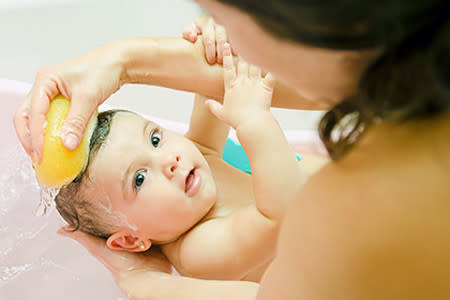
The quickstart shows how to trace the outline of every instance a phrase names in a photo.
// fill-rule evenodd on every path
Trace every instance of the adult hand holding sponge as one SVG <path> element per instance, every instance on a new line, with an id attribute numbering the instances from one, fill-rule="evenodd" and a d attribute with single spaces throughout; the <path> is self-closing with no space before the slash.
<path id="1" fill-rule="evenodd" d="M 40 184 L 50 187 L 60 188 L 72 182 L 87 166 L 89 155 L 89 145 L 91 136 L 96 125 L 97 116 L 97 112 L 94 113 L 88 123 L 85 134 L 77 148 L 72 151 L 67 149 L 63 144 L 61 138 L 61 132 L 64 121 L 68 114 L 70 107 L 70 100 L 59 94 L 51 101 L 46 119 L 46 124 L 44 132 L 44 138 L 41 162 L 35 166 L 36 176 Z"/>

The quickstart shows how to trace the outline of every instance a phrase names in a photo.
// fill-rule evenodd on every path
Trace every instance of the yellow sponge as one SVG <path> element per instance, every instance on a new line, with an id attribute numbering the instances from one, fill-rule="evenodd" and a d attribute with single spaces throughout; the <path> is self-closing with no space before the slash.
<path id="1" fill-rule="evenodd" d="M 71 101 L 60 94 L 51 101 L 46 119 L 46 123 L 42 156 L 41 162 L 35 166 L 36 176 L 39 182 L 45 186 L 59 188 L 69 184 L 84 170 L 87 164 L 89 155 L 89 142 L 97 121 L 97 112 L 94 113 L 89 122 L 84 136 L 79 146 L 73 151 L 67 150 L 64 146 L 60 137 L 63 124 L 66 117 L 69 111 Z"/>

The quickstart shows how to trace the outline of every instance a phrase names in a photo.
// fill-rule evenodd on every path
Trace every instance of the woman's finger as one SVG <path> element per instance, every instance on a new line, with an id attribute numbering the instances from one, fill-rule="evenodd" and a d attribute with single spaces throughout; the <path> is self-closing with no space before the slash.
<path id="1" fill-rule="evenodd" d="M 223 47 L 226 42 L 227 44 L 227 36 L 225 28 L 223 26 L 215 24 L 216 45 L 217 53 L 217 61 L 222 64 L 223 62 Z"/>
<path id="2" fill-rule="evenodd" d="M 97 106 L 96 104 L 97 102 L 92 99 L 88 99 L 86 96 L 74 93 L 72 98 L 69 112 L 64 122 L 61 134 L 61 137 L 64 145 L 67 149 L 72 150 L 76 149 L 80 143 L 83 137 L 88 123 L 91 117 L 95 111 Z"/>
<path id="3" fill-rule="evenodd" d="M 39 163 L 41 159 L 43 143 L 44 130 L 47 112 L 48 112 L 50 101 L 60 93 L 57 83 L 53 80 L 46 80 L 43 84 L 39 84 L 38 80 L 36 84 L 36 88 L 33 88 L 31 95 L 30 106 L 30 130 L 32 149 L 33 155 L 37 163 Z"/>
<path id="4" fill-rule="evenodd" d="M 198 34 L 202 33 L 201 32 L 200 30 L 194 22 L 191 23 L 191 24 L 186 27 L 183 31 L 183 38 L 192 42 L 194 42 L 197 40 Z"/>
<path id="5" fill-rule="evenodd" d="M 225 89 L 229 89 L 231 86 L 236 77 L 236 71 L 232 55 L 231 56 L 231 51 L 229 43 L 225 43 L 223 47 L 223 61 L 224 81 Z"/>
<path id="6" fill-rule="evenodd" d="M 105 240 L 84 233 L 78 230 L 73 232 L 61 228 L 56 232 L 59 234 L 70 238 L 76 241 L 89 251 L 89 253 L 95 257 L 98 260 L 112 273 L 114 277 L 118 276 L 121 271 L 127 268 L 127 265 L 123 263 L 127 260 L 122 260 L 119 251 L 114 251 L 108 248 Z"/>
<path id="7" fill-rule="evenodd" d="M 214 23 L 212 18 L 210 18 L 202 29 L 203 41 L 206 54 L 206 56 L 208 63 L 213 64 L 216 62 L 216 40 Z"/>
<path id="8" fill-rule="evenodd" d="M 32 147 L 30 135 L 29 121 L 30 109 L 30 94 L 28 94 L 25 99 L 24 99 L 15 113 L 13 119 L 13 123 L 15 127 L 16 133 L 19 140 L 26 153 L 31 156 L 32 154 Z"/>
<path id="9" fill-rule="evenodd" d="M 158 247 L 152 248 L 148 251 L 144 253 L 133 253 L 125 251 L 119 251 L 110 249 L 104 239 L 98 238 L 80 231 L 79 230 L 72 232 L 72 228 L 64 229 L 64 227 L 58 230 L 57 233 L 75 240 L 84 247 L 111 272 L 113 276 L 117 279 L 120 274 L 125 271 L 129 271 L 135 269 L 153 270 L 167 273 L 171 273 L 171 266 L 167 258 L 163 255 Z"/>

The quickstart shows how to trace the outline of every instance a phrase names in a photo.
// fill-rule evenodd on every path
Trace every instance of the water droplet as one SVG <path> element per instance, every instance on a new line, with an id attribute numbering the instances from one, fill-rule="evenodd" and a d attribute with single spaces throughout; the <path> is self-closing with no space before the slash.
<path id="1" fill-rule="evenodd" d="M 37 216 L 44 216 L 48 214 L 54 206 L 55 202 L 56 201 L 54 201 L 60 190 L 60 188 L 54 188 L 45 186 L 40 184 L 40 202 L 34 213 Z"/>

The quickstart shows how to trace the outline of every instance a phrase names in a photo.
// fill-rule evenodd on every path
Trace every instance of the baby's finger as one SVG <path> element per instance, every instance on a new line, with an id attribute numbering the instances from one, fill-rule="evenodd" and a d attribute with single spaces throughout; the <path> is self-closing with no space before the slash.
<path id="1" fill-rule="evenodd" d="M 215 32 L 214 23 L 212 19 L 209 19 L 209 20 L 206 25 L 202 30 L 203 30 L 203 41 L 206 54 L 206 56 L 208 63 L 213 64 L 216 62 L 216 39 Z"/>
<path id="2" fill-rule="evenodd" d="M 223 26 L 219 25 L 216 24 L 215 27 L 216 41 L 217 55 L 217 59 L 219 63 L 223 63 L 223 47 L 226 42 L 227 42 L 227 36 L 225 28 Z"/>
<path id="3" fill-rule="evenodd" d="M 223 105 L 216 101 L 211 99 L 209 99 L 205 101 L 205 104 L 212 114 L 218 118 L 220 120 L 225 121 L 225 117 L 223 113 Z"/>
<path id="4" fill-rule="evenodd" d="M 232 55 L 231 56 L 231 51 L 229 43 L 225 43 L 223 47 L 223 61 L 224 79 L 225 89 L 231 88 L 231 84 L 234 79 L 235 79 L 236 75 L 236 71 Z"/>
<path id="5" fill-rule="evenodd" d="M 261 76 L 261 68 L 258 67 L 254 65 L 250 65 L 249 68 L 249 78 L 260 78 Z"/>
<path id="6" fill-rule="evenodd" d="M 13 121 L 14 127 L 15 125 L 16 134 L 22 146 L 27 154 L 31 156 L 32 154 L 32 146 L 30 137 L 29 120 L 30 108 L 29 99 L 30 95 L 28 95 L 22 103 L 21 103 L 14 116 Z"/>
<path id="7" fill-rule="evenodd" d="M 240 77 L 248 77 L 248 64 L 247 62 L 240 58 L 239 59 L 238 66 L 237 70 L 238 68 L 237 76 Z"/>
<path id="8" fill-rule="evenodd" d="M 269 71 L 265 76 L 263 82 L 264 86 L 268 89 L 273 90 L 274 86 L 275 86 L 276 80 Z"/>

